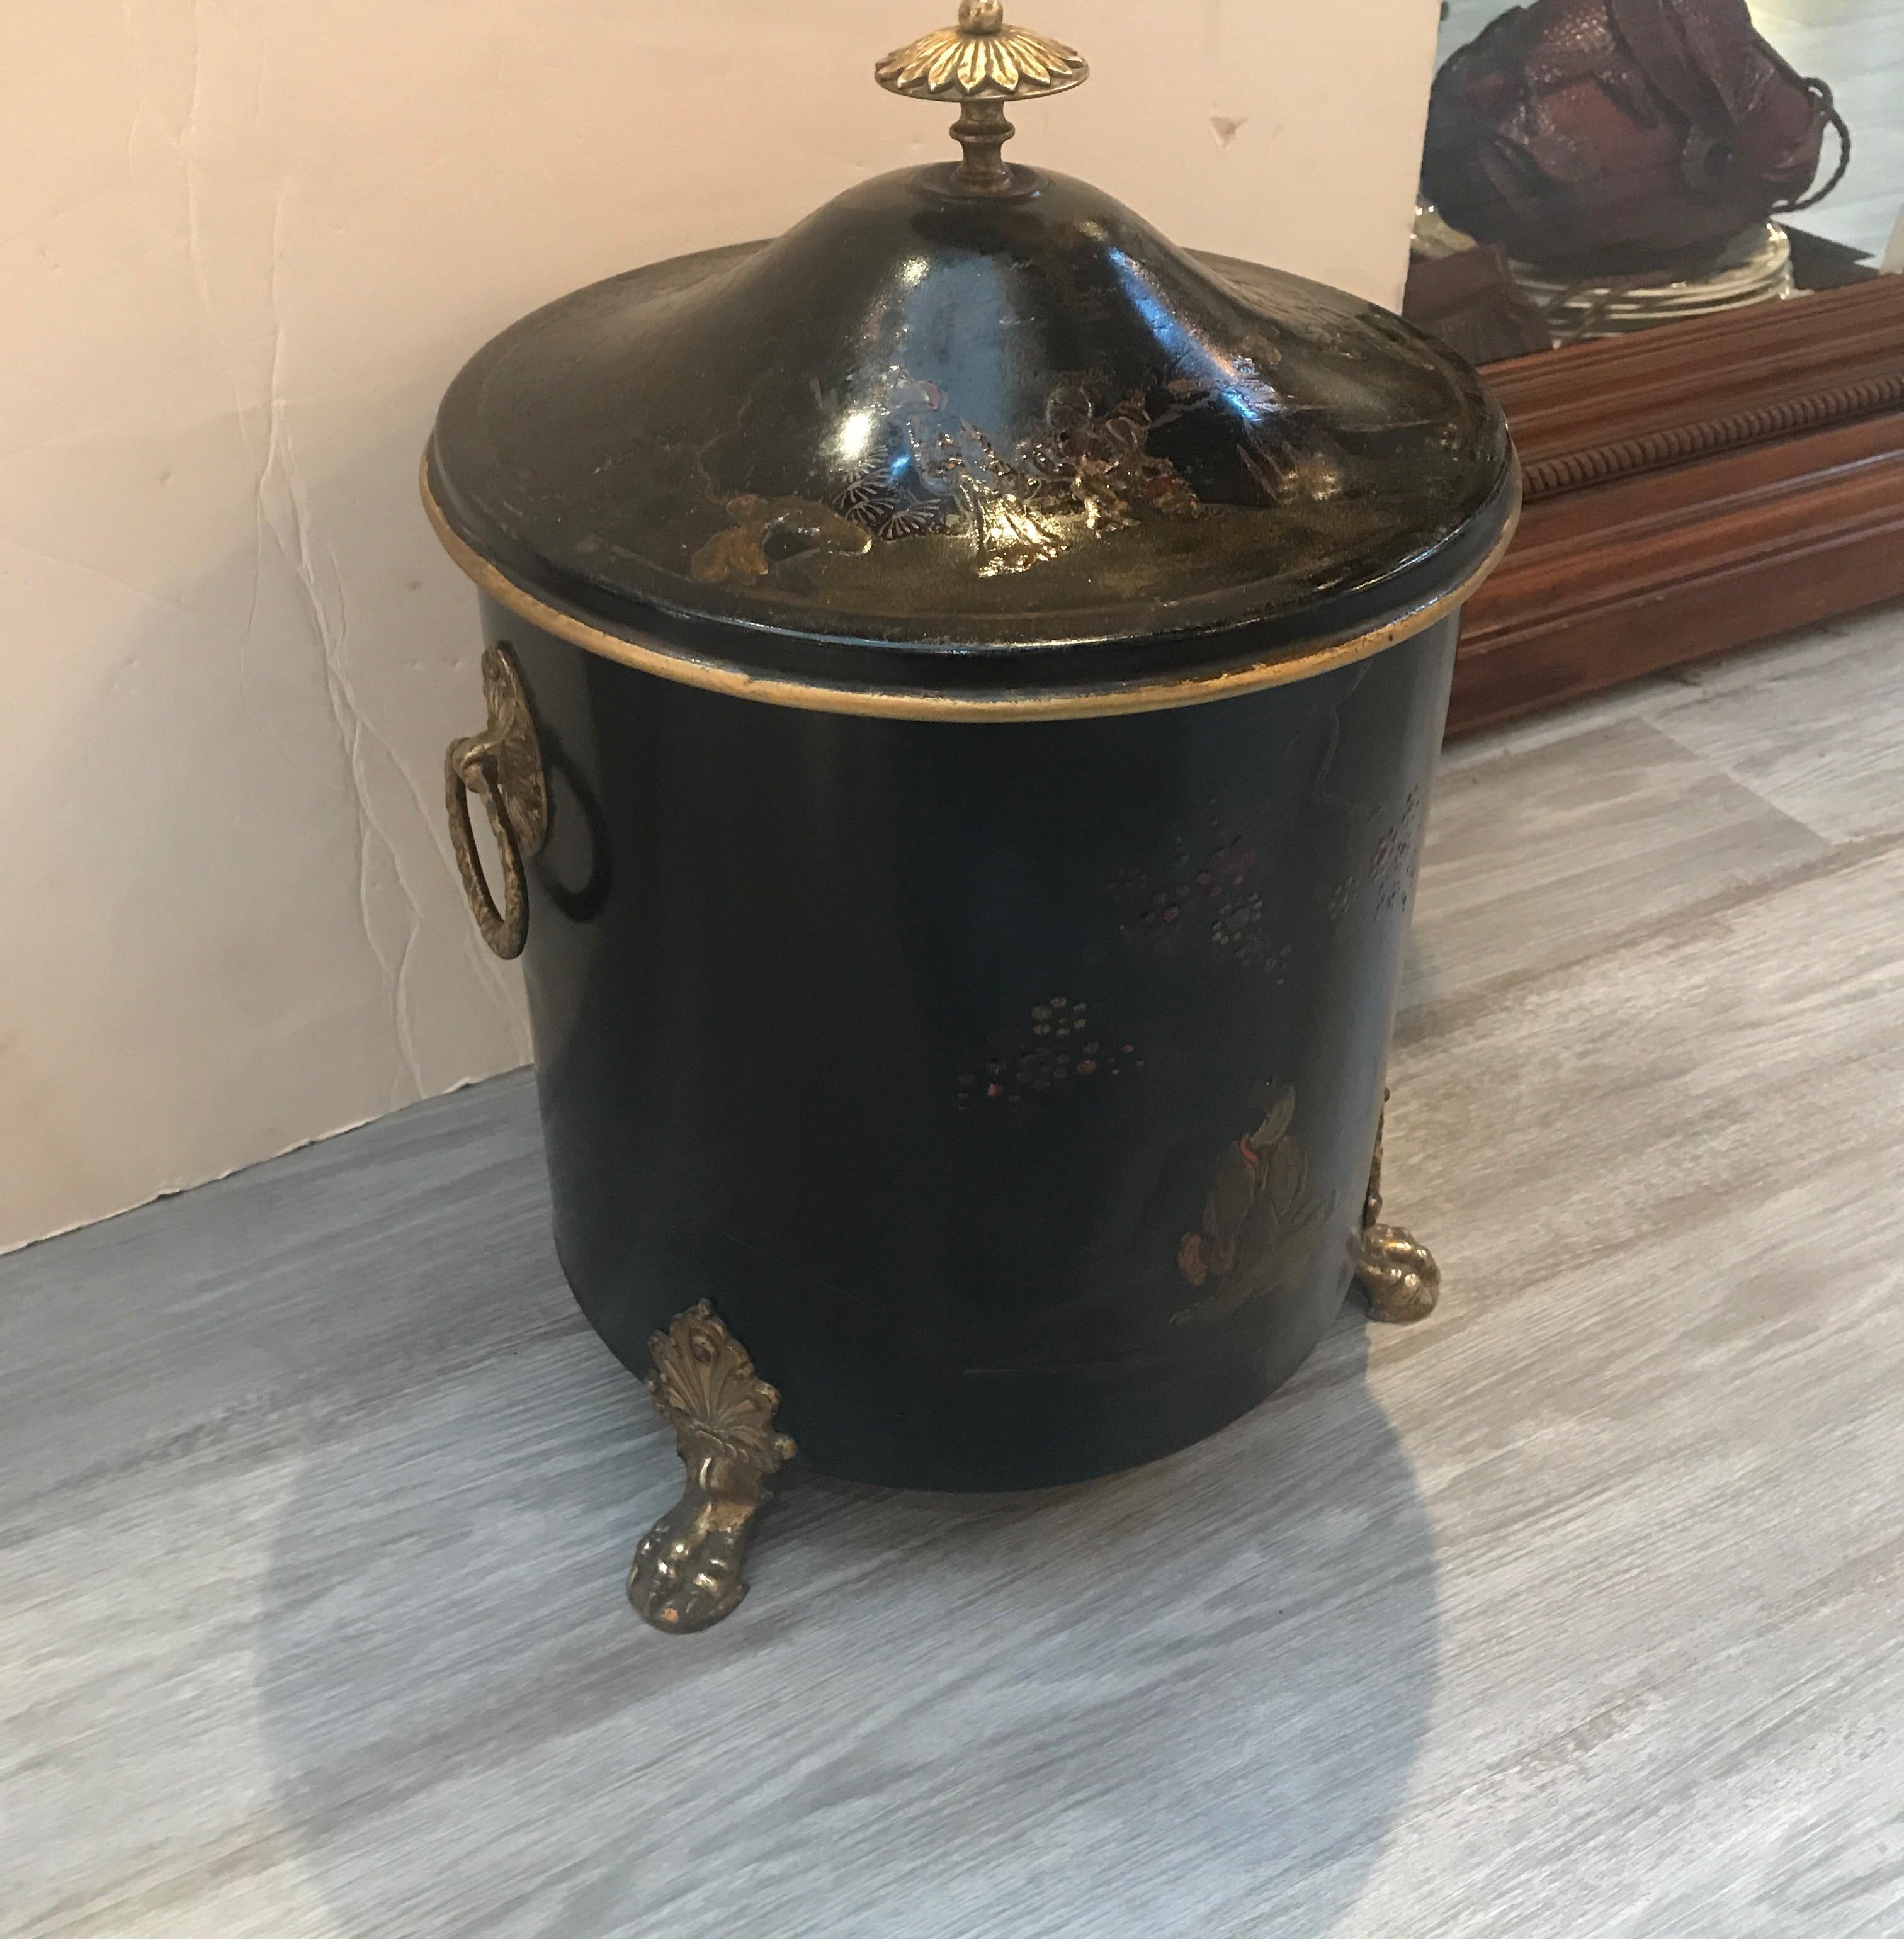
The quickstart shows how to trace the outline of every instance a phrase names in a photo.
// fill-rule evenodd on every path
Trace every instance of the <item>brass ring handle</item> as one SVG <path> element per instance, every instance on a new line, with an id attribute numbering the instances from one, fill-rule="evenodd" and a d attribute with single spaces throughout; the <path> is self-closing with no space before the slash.
<path id="1" fill-rule="evenodd" d="M 467 738 L 452 744 L 446 758 L 446 793 L 452 842 L 471 912 L 486 943 L 498 957 L 511 960 L 521 954 L 526 942 L 528 914 L 521 852 L 498 793 L 492 756 L 483 736 Z M 468 795 L 474 789 L 483 801 L 502 866 L 503 902 L 498 910 L 475 848 Z"/>
<path id="2" fill-rule="evenodd" d="M 507 960 L 519 955 L 526 945 L 529 919 L 523 858 L 538 853 L 547 841 L 549 817 L 548 795 L 541 751 L 519 667 L 507 645 L 497 644 L 485 650 L 481 667 L 489 719 L 483 732 L 452 742 L 445 759 L 446 799 L 452 845 L 471 912 L 484 940 L 495 954 Z M 476 848 L 468 797 L 472 791 L 480 796 L 502 863 L 503 899 L 498 909 Z"/>

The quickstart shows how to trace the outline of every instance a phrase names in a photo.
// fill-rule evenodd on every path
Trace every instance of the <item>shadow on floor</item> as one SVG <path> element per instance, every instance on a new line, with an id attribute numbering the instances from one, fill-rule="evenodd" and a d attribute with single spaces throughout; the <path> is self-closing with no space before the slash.
<path id="1" fill-rule="evenodd" d="M 641 1526 L 672 1497 L 680 1471 L 634 1383 L 589 1336 L 547 1340 L 436 1384 L 311 1450 L 290 1501 L 257 1623 L 257 1694 L 286 1834 L 338 1934 L 541 1934 L 553 1939 L 751 1932 L 767 1939 L 1028 1939 L 1028 1934 L 1323 1939 L 1346 1913 L 1401 1811 L 1435 1681 L 1436 1577 L 1431 1534 L 1407 1457 L 1364 1381 L 1362 1317 L 1351 1310 L 1284 1393 L 1222 1435 L 1146 1470 L 1034 1499 L 909 1497 L 809 1478 L 776 1508 L 754 1556 L 749 1601 L 726 1625 L 698 1639 L 658 1636 L 626 1610 L 619 1575 Z"/>

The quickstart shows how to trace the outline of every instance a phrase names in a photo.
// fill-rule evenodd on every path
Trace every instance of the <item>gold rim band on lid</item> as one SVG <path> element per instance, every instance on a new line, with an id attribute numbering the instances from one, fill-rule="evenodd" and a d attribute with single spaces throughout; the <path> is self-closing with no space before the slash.
<path id="1" fill-rule="evenodd" d="M 458 566 L 481 592 L 545 633 L 644 671 L 712 692 L 806 711 L 923 720 L 973 721 L 1092 717 L 1195 705 L 1310 678 L 1375 654 L 1435 625 L 1464 604 L 1496 567 L 1514 535 L 1522 508 L 1519 461 L 1512 461 L 1509 482 L 1512 503 L 1500 534 L 1483 560 L 1457 584 L 1372 629 L 1320 644 L 1260 664 L 1202 673 L 1167 675 L 1099 688 L 1002 688 L 996 691 L 946 695 L 800 680 L 789 676 L 756 673 L 728 662 L 687 653 L 676 646 L 605 629 L 562 610 L 510 579 L 453 530 L 430 486 L 427 452 L 420 480 L 424 505 L 439 539 Z"/>

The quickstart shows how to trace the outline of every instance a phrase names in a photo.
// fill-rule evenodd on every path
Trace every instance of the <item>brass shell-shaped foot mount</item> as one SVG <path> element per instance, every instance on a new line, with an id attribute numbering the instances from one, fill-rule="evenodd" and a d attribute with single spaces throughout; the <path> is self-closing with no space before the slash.
<path id="1" fill-rule="evenodd" d="M 733 1612 L 748 1592 L 742 1571 L 772 1475 L 796 1453 L 794 1441 L 773 1429 L 780 1396 L 774 1387 L 756 1377 L 751 1358 L 705 1301 L 678 1317 L 648 1343 L 653 1370 L 647 1383 L 657 1411 L 674 1430 L 687 1478 L 680 1500 L 655 1524 L 635 1551 L 628 1580 L 629 1601 L 647 1623 L 669 1633 L 688 1633 L 708 1627 Z"/>
<path id="2" fill-rule="evenodd" d="M 1370 1317 L 1378 1322 L 1407 1325 L 1425 1319 L 1435 1310 L 1440 1292 L 1441 1271 L 1430 1251 L 1405 1228 L 1381 1222 L 1383 1124 L 1379 1122 L 1361 1227 L 1351 1243 L 1355 1277 L 1369 1296 Z"/>

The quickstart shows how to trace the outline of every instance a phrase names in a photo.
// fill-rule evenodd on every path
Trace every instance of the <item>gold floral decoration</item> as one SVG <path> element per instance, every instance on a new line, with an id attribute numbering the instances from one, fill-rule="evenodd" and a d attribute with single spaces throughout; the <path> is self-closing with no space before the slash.
<path id="1" fill-rule="evenodd" d="M 876 77 L 882 87 L 918 98 L 1011 99 L 1056 93 L 1080 84 L 1088 75 L 1087 63 L 1075 50 L 1040 34 L 1007 25 L 997 0 L 966 0 L 958 27 L 937 30 L 891 53 L 876 67 Z"/>

